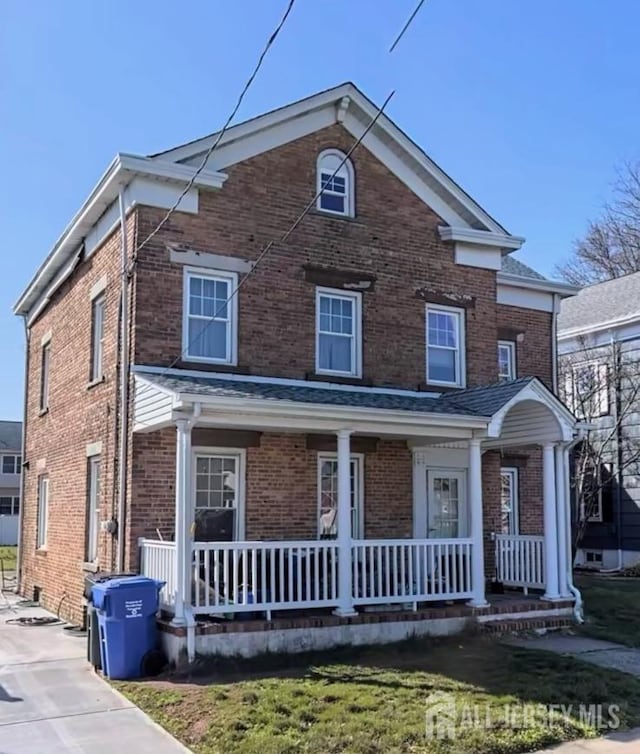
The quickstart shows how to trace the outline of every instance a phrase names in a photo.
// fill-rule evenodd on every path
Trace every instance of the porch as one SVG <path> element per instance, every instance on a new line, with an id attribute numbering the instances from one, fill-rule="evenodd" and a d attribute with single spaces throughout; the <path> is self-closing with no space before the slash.
<path id="1" fill-rule="evenodd" d="M 216 375 L 166 374 L 140 367 L 136 374 L 135 431 L 139 437 L 173 437 L 175 493 L 173 527 L 165 527 L 165 539 L 143 536 L 138 539 L 141 572 L 166 582 L 160 599 L 174 631 L 185 628 L 192 640 L 199 620 L 219 625 L 301 619 L 326 620 L 327 615 L 357 627 L 368 614 L 394 623 L 393 614 L 423 615 L 425 610 L 459 608 L 477 615 L 490 608 L 486 584 L 538 592 L 550 605 L 570 600 L 568 574 L 567 446 L 573 436 L 574 418 L 538 380 L 522 380 L 455 393 L 455 398 L 407 391 L 379 390 Z M 509 515 L 500 488 L 500 455 L 524 446 L 540 464 L 540 487 L 524 512 L 522 531 L 513 510 Z M 255 536 L 273 525 L 273 485 L 288 502 L 280 513 L 278 536 Z M 307 476 L 318 460 L 316 525 L 309 526 L 314 483 Z M 258 437 L 247 450 L 232 450 L 238 432 Z M 148 463 L 170 468 L 153 454 Z M 295 537 L 301 529 L 312 536 Z M 378 537 L 380 530 L 396 533 Z M 207 515 L 215 526 L 203 523 Z"/>

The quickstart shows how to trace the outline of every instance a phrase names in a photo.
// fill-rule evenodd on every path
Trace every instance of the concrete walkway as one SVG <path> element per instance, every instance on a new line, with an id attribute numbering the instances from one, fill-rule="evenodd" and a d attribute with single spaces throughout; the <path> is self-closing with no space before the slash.
<path id="1" fill-rule="evenodd" d="M 583 661 L 599 666 L 618 670 L 640 677 L 640 650 L 627 647 L 616 643 L 577 636 L 548 634 L 540 637 L 510 637 L 504 641 L 508 644 L 531 649 L 543 650 L 576 657 Z M 640 727 L 631 730 L 612 733 L 602 738 L 569 742 L 554 748 L 538 752 L 535 754 L 638 754 L 640 750 Z"/>
<path id="2" fill-rule="evenodd" d="M 152 721 L 141 711 L 116 692 L 93 671 L 86 661 L 86 638 L 71 635 L 60 625 L 41 627 L 27 627 L 6 623 L 14 618 L 47 615 L 45 610 L 20 606 L 16 595 L 5 592 L 0 595 L 0 754 L 111 754 L 123 746 L 137 754 L 188 754 L 188 750 Z"/>
<path id="3" fill-rule="evenodd" d="M 574 656 L 584 661 L 607 668 L 618 670 L 640 677 L 640 650 L 615 643 L 586 637 L 548 634 L 543 636 L 528 638 L 521 637 L 505 639 L 508 644 L 531 649 L 539 649 Z"/>

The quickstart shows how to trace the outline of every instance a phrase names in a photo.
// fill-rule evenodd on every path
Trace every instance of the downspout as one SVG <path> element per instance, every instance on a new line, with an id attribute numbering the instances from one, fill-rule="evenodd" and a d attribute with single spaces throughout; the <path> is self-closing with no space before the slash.
<path id="1" fill-rule="evenodd" d="M 126 218 L 125 188 L 120 186 L 118 200 L 119 204 L 121 239 L 121 309 L 119 411 L 118 466 L 118 508 L 117 519 L 118 523 L 117 534 L 117 570 L 122 573 L 125 569 L 126 493 L 128 434 L 129 377 L 129 316 L 128 293 L 128 252 Z"/>
<path id="2" fill-rule="evenodd" d="M 557 319 L 559 311 L 559 303 L 560 299 L 558 294 L 554 292 L 552 303 L 551 344 L 552 342 L 552 389 L 554 394 L 558 395 L 558 359 L 557 336 Z"/>
<path id="3" fill-rule="evenodd" d="M 571 518 L 571 495 L 569 479 L 569 474 L 565 474 L 565 520 L 567 556 L 566 561 L 566 576 L 567 588 L 574 598 L 574 617 L 577 623 L 581 624 L 584 623 L 584 612 L 582 595 L 573 582 L 573 556 Z M 584 438 L 584 430 L 579 430 L 577 436 L 570 442 L 565 445 L 563 451 L 563 461 L 566 469 L 569 469 L 569 454 L 573 447 Z"/>
<path id="4" fill-rule="evenodd" d="M 21 469 L 20 486 L 19 520 L 18 531 L 17 554 L 16 583 L 16 593 L 20 593 L 21 575 L 21 564 L 22 534 L 24 513 L 25 489 L 26 432 L 27 426 L 28 382 L 29 368 L 30 334 L 30 330 L 27 323 L 27 315 L 23 315 L 23 321 L 25 333 L 25 344 L 23 414 L 21 450 L 22 465 Z"/>

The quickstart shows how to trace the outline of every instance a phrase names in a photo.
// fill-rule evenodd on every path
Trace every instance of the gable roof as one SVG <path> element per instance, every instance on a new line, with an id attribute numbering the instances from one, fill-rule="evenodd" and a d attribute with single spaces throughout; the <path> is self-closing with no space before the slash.
<path id="1" fill-rule="evenodd" d="M 183 186 L 192 178 L 202 158 L 218 135 L 214 134 L 149 157 L 119 153 L 90 193 L 32 279 L 14 307 L 14 312 L 33 319 L 63 282 L 72 274 L 85 249 L 88 253 L 118 225 L 118 195 L 124 196 L 125 211 L 139 203 L 166 208 L 173 205 L 173 199 L 159 198 L 161 191 L 147 192 L 143 200 L 132 191 L 138 177 L 150 182 Z M 227 176 L 219 169 L 339 122 L 356 138 L 360 138 L 380 110 L 353 84 L 348 82 L 230 127 L 194 184 L 194 191 L 221 189 Z M 445 221 L 440 233 L 448 232 L 451 239 L 507 252 L 520 247 L 525 239 L 509 233 L 471 197 L 383 112 L 361 143 Z"/>
<path id="2" fill-rule="evenodd" d="M 575 295 L 562 301 L 558 321 L 558 332 L 560 336 L 567 336 L 581 334 L 611 326 L 629 323 L 640 319 L 640 271 L 625 276 L 594 284 L 583 288 Z"/>
<path id="3" fill-rule="evenodd" d="M 503 257 L 502 264 L 502 272 L 522 277 L 545 281 L 552 282 L 536 271 L 511 255 L 507 255 Z"/>
<path id="4" fill-rule="evenodd" d="M 353 82 L 346 82 L 235 125 L 226 130 L 209 162 L 210 169 L 220 170 L 268 148 L 272 148 L 339 121 L 358 138 L 380 110 Z M 429 195 L 428 204 L 450 224 L 467 226 L 476 230 L 485 231 L 505 237 L 505 245 L 511 240 L 511 248 L 518 248 L 524 239 L 513 236 L 468 194 L 383 112 L 362 142 L 368 148 L 402 180 L 413 188 L 420 182 Z M 181 162 L 199 161 L 219 136 L 219 131 L 156 154 L 151 158 Z M 238 148 L 239 142 L 244 142 L 245 149 Z M 263 144 L 255 143 L 258 136 Z"/>
<path id="5" fill-rule="evenodd" d="M 10 450 L 13 451 L 21 451 L 22 447 L 22 422 L 2 420 L 0 423 L 0 451 Z"/>

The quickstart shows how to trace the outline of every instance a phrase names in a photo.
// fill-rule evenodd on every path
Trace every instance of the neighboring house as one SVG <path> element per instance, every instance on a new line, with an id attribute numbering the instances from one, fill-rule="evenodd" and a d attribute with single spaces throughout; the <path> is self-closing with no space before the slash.
<path id="1" fill-rule="evenodd" d="M 558 323 L 558 348 L 560 367 L 560 385 L 567 403 L 577 416 L 592 427 L 587 433 L 584 445 L 580 445 L 575 453 L 576 481 L 573 486 L 575 503 L 573 520 L 574 538 L 578 540 L 575 564 L 607 569 L 622 567 L 640 562 L 640 272 L 583 288 L 577 295 L 562 302 Z"/>
<path id="2" fill-rule="evenodd" d="M 566 444 L 573 439 L 575 419 L 554 394 L 555 304 L 575 289 L 546 280 L 508 256 L 523 243 L 496 222 L 383 114 L 347 162 L 344 158 L 377 109 L 353 84 L 345 84 L 229 128 L 202 171 L 195 173 L 215 134 L 150 157 L 118 155 L 43 263 L 14 309 L 27 320 L 29 342 L 25 495 L 19 587 L 76 622 L 82 619 L 85 572 L 136 569 L 165 581 L 161 607 L 174 618 L 163 626 L 167 650 L 251 652 L 366 641 L 460 628 L 468 618 L 494 619 L 498 610 L 486 601 L 489 582 L 543 591 L 548 600 L 524 607 L 557 620 L 572 613 L 567 545 Z M 278 241 L 322 187 L 313 208 L 285 243 Z M 192 179 L 193 184 L 162 229 L 147 240 Z M 420 610 L 385 624 L 389 606 Z M 237 623 L 245 613 L 271 618 L 274 622 Z M 194 617 L 219 619 L 194 629 Z"/>
<path id="3" fill-rule="evenodd" d="M 0 421 L 0 546 L 5 545 L 15 546 L 18 542 L 18 529 L 20 505 L 21 472 L 22 464 L 22 423 L 14 421 Z"/>

